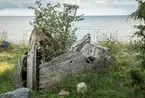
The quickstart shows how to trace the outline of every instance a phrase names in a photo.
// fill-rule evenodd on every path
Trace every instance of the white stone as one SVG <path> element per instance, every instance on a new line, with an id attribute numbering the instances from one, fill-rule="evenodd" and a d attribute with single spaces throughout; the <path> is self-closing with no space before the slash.
<path id="1" fill-rule="evenodd" d="M 87 86 L 84 82 L 80 82 L 82 83 L 77 84 L 77 93 L 80 93 L 85 94 L 87 91 Z"/>

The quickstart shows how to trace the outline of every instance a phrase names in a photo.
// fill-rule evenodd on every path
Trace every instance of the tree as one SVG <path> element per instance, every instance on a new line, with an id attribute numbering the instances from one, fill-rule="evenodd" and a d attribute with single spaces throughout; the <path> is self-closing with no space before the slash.
<path id="1" fill-rule="evenodd" d="M 139 1 L 138 2 L 139 5 L 137 10 L 130 15 L 130 17 L 134 19 L 134 20 L 139 19 L 140 21 L 144 21 L 145 24 L 145 2 L 144 2 L 141 0 Z M 135 27 L 139 30 L 134 34 L 136 35 L 143 38 L 144 41 L 145 37 L 145 26 L 144 25 L 140 25 Z"/>
<path id="2" fill-rule="evenodd" d="M 144 24 L 140 24 L 141 25 L 135 26 L 137 29 L 138 31 L 134 34 L 141 38 L 142 39 L 138 42 L 140 42 L 138 46 L 137 47 L 139 50 L 140 54 L 139 59 L 143 61 L 141 61 L 141 65 L 144 69 L 145 67 L 145 24 Z M 128 16 L 130 17 L 134 19 L 134 20 L 139 19 L 140 21 L 144 21 L 144 23 L 145 23 L 145 2 L 141 0 L 138 1 L 138 5 L 139 5 L 137 10 L 130 15 Z"/>
<path id="3" fill-rule="evenodd" d="M 141 0 L 139 2 L 138 0 L 138 5 L 139 5 L 137 10 L 130 15 L 130 17 L 136 20 L 136 19 L 140 19 L 142 22 L 142 19 L 145 23 L 145 2 Z"/>
<path id="4" fill-rule="evenodd" d="M 49 3 L 45 5 L 43 5 L 41 1 L 36 1 L 35 6 L 28 7 L 30 8 L 28 9 L 33 9 L 35 14 L 34 22 L 31 22 L 31 25 L 33 25 L 35 29 L 36 28 L 40 29 L 47 35 L 51 35 L 53 38 L 54 39 L 52 43 L 53 45 L 53 49 L 56 51 L 65 51 L 69 49 L 72 44 L 73 44 L 76 39 L 75 33 L 77 29 L 77 28 L 72 26 L 74 21 L 79 21 L 83 19 L 82 16 L 78 16 L 74 17 L 69 16 L 70 10 L 71 9 L 66 10 L 68 11 L 64 13 L 61 11 L 59 11 L 57 10 L 61 8 L 61 5 L 59 4 L 53 5 Z M 68 28 L 67 32 L 66 29 L 66 28 Z"/>

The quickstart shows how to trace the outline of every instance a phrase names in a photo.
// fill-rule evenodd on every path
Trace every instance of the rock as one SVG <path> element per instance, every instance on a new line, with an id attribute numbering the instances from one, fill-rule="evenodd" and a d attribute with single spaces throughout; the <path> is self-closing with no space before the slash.
<path id="1" fill-rule="evenodd" d="M 70 92 L 63 90 L 62 90 L 59 92 L 59 96 L 66 96 L 70 94 Z"/>
<path id="2" fill-rule="evenodd" d="M 29 98 L 30 94 L 30 89 L 28 88 L 20 88 L 11 92 L 4 93 L 0 95 L 0 98 Z"/>
<path id="3" fill-rule="evenodd" d="M 4 42 L 0 43 L 0 47 L 7 47 L 11 44 L 10 43 L 6 41 L 2 41 Z"/>
<path id="4" fill-rule="evenodd" d="M 84 82 L 80 82 L 82 83 L 77 84 L 77 93 L 79 93 L 83 94 L 87 93 L 87 86 Z"/>

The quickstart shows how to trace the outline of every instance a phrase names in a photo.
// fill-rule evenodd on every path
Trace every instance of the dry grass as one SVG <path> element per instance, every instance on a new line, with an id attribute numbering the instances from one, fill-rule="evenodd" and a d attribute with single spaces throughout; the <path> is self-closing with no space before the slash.
<path id="1" fill-rule="evenodd" d="M 7 62 L 1 62 L 0 65 L 0 72 L 4 72 L 5 70 L 12 69 L 14 66 L 14 64 L 10 64 Z"/>

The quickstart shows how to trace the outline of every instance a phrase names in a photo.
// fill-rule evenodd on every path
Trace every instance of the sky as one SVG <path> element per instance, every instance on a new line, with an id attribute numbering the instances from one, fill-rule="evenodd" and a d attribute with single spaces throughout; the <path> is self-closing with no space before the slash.
<path id="1" fill-rule="evenodd" d="M 64 4 L 62 3 L 74 4 L 79 5 L 79 8 L 77 12 L 78 15 L 84 14 L 85 15 L 126 15 L 130 14 L 137 9 L 138 5 L 138 3 L 134 0 L 42 0 L 42 2 L 47 3 L 59 3 Z M 28 10 L 28 6 L 33 6 L 36 0 L 0 0 L 0 16 L 33 16 L 33 11 L 29 9 Z"/>

